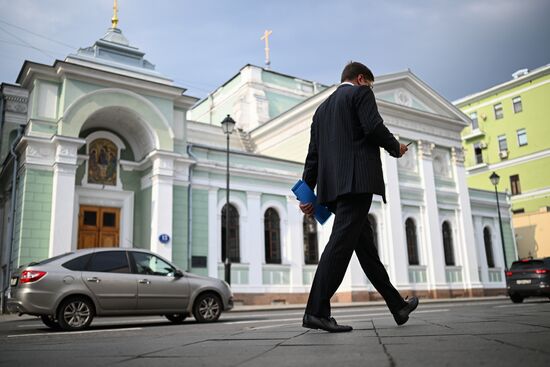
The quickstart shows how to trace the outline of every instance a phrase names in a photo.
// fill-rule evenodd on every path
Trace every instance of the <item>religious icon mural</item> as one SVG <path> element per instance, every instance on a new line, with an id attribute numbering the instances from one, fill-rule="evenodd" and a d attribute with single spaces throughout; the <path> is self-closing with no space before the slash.
<path id="1" fill-rule="evenodd" d="M 106 139 L 100 138 L 90 143 L 88 151 L 89 152 L 88 171 L 88 183 L 108 185 L 116 186 L 117 178 L 117 152 L 118 154 L 117 146 L 112 142 Z"/>

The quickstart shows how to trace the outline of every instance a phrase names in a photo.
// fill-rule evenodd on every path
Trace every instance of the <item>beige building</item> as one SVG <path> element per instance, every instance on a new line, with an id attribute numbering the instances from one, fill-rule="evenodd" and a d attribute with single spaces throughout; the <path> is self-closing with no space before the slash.
<path id="1" fill-rule="evenodd" d="M 516 236 L 518 254 L 519 258 L 524 258 L 528 257 L 539 258 L 550 256 L 550 214 L 549 207 L 543 207 L 536 213 L 531 213 L 517 214 L 513 216 L 513 224 Z"/>

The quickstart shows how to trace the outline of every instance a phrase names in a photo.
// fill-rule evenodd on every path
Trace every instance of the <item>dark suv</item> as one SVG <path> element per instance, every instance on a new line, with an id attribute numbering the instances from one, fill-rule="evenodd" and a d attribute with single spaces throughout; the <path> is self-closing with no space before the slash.
<path id="1" fill-rule="evenodd" d="M 512 302 L 517 303 L 523 302 L 524 298 L 535 296 L 543 297 L 546 296 L 550 298 L 550 256 L 542 259 L 526 259 L 513 262 L 511 268 L 506 273 L 507 290 Z"/>

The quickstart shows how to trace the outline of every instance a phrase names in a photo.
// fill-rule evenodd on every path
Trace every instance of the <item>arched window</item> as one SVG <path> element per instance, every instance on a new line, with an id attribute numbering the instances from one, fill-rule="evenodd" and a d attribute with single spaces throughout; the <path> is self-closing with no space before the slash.
<path id="1" fill-rule="evenodd" d="M 419 265 L 418 248 L 417 242 L 416 227 L 414 220 L 412 218 L 408 218 L 405 223 L 406 229 L 406 236 L 407 246 L 409 265 Z"/>
<path id="2" fill-rule="evenodd" d="M 378 242 L 378 232 L 377 223 L 375 218 L 374 215 L 370 214 L 368 214 L 368 219 L 370 223 L 372 230 L 373 234 L 373 238 L 374 244 L 377 250 L 379 249 Z"/>
<path id="3" fill-rule="evenodd" d="M 453 247 L 452 232 L 451 227 L 448 221 L 444 221 L 442 225 L 442 229 L 443 241 L 444 250 L 445 264 L 448 266 L 454 266 L 455 264 Z"/>
<path id="4" fill-rule="evenodd" d="M 492 240 L 492 236 L 491 231 L 489 227 L 485 227 L 483 231 L 485 248 L 486 256 L 487 260 L 487 264 L 489 268 L 494 268 L 495 266 L 493 252 Z"/>
<path id="5" fill-rule="evenodd" d="M 276 210 L 272 208 L 266 210 L 264 217 L 264 232 L 265 254 L 265 260 L 267 264 L 281 264 L 281 255 L 280 232 L 280 219 L 278 214 Z"/>
<path id="6" fill-rule="evenodd" d="M 239 244 L 239 214 L 237 210 L 233 205 L 229 204 L 229 242 L 227 247 L 226 244 L 226 229 L 226 217 L 227 209 L 226 211 L 227 203 L 222 209 L 222 261 L 225 261 L 226 257 L 226 249 L 230 259 L 232 263 L 233 262 L 240 263 Z"/>
<path id="7" fill-rule="evenodd" d="M 312 216 L 304 215 L 303 222 L 303 229 L 304 251 L 304 261 L 306 265 L 311 265 L 318 264 L 318 245 L 317 226 L 315 218 Z"/>

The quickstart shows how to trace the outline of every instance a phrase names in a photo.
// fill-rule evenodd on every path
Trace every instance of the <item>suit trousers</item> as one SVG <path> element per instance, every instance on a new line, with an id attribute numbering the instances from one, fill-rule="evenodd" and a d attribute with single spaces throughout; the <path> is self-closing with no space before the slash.
<path id="1" fill-rule="evenodd" d="M 373 194 L 347 194 L 338 198 L 335 204 L 335 217 L 332 231 L 329 241 L 322 254 L 314 278 L 305 313 L 319 317 L 327 317 L 331 316 L 330 300 L 340 285 L 342 281 L 354 250 L 365 274 L 376 289 L 382 296 L 391 312 L 395 313 L 407 304 L 391 283 L 385 267 L 381 262 L 374 242 L 373 231 L 368 218 L 368 214 L 372 201 Z"/>

